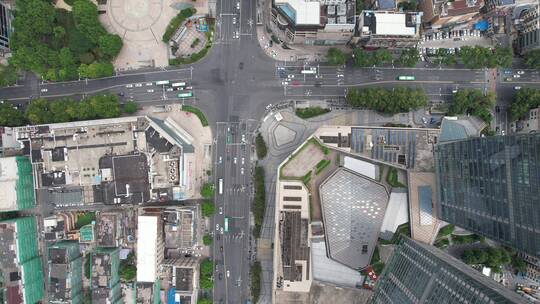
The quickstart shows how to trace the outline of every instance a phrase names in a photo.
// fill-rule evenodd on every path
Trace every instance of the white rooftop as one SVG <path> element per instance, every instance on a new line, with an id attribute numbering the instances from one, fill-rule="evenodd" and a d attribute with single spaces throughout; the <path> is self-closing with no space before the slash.
<path id="1" fill-rule="evenodd" d="M 354 158 L 346 156 L 344 158 L 344 167 L 363 175 L 372 179 L 377 179 L 378 171 L 378 166 L 371 163 Z"/>
<path id="2" fill-rule="evenodd" d="M 376 19 L 376 35 L 407 35 L 414 36 L 416 33 L 416 27 L 406 27 L 406 14 L 402 13 L 379 13 L 375 12 L 374 14 Z"/>
<path id="3" fill-rule="evenodd" d="M 158 216 L 138 216 L 137 248 L 137 282 L 154 282 L 157 276 L 156 261 L 157 232 Z"/>
<path id="4" fill-rule="evenodd" d="M 395 232 L 399 225 L 409 222 L 408 210 L 407 197 L 407 192 L 392 192 L 390 195 L 389 201 L 381 229 L 381 233 L 380 237 L 384 239 L 390 240 Z"/>
<path id="5" fill-rule="evenodd" d="M 295 11 L 296 17 L 295 23 L 298 25 L 320 25 L 320 3 L 317 1 L 291 0 L 275 0 L 275 5 L 283 4 L 287 4 Z"/>
<path id="6" fill-rule="evenodd" d="M 16 184 L 18 177 L 18 169 L 16 159 L 16 157 L 5 157 L 0 159 L 0 211 L 8 211 L 17 209 L 17 205 Z"/>

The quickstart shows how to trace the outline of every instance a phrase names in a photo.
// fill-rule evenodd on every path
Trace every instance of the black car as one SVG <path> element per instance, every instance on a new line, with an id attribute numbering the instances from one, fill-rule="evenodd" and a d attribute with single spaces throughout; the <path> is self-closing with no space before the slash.
<path id="1" fill-rule="evenodd" d="M 221 280 L 222 280 L 223 275 L 221 274 L 223 273 L 219 273 L 218 277 L 220 281 Z"/>

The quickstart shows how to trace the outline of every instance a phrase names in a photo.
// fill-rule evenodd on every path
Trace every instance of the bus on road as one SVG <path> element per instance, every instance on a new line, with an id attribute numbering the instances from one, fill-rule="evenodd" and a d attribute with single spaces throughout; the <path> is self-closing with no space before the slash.
<path id="1" fill-rule="evenodd" d="M 190 91 L 187 92 L 183 93 L 181 93 L 177 94 L 177 97 L 180 98 L 192 97 L 193 95 L 194 94 Z"/>
<path id="2" fill-rule="evenodd" d="M 223 193 L 223 178 L 220 178 L 218 181 L 218 192 L 221 196 Z"/>
<path id="3" fill-rule="evenodd" d="M 230 218 L 226 217 L 224 219 L 224 232 L 227 233 L 229 229 L 229 219 Z"/>
<path id="4" fill-rule="evenodd" d="M 163 80 L 161 81 L 156 81 L 155 84 L 158 85 L 168 85 L 170 83 L 169 80 Z"/>
<path id="5" fill-rule="evenodd" d="M 415 77 L 413 76 L 399 76 L 398 75 L 397 80 L 402 81 L 414 81 L 415 79 Z"/>
<path id="6" fill-rule="evenodd" d="M 181 87 L 186 86 L 186 82 L 175 82 L 174 84 L 173 82 L 171 86 L 174 87 Z"/>

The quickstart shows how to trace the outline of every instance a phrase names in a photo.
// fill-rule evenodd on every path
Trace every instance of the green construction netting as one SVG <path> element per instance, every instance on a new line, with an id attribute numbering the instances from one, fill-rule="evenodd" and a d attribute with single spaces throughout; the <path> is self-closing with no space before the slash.
<path id="1" fill-rule="evenodd" d="M 153 304 L 161 304 L 160 293 L 160 280 L 158 279 L 157 278 L 153 285 Z"/>
<path id="2" fill-rule="evenodd" d="M 13 220 L 16 222 L 16 231 L 17 253 L 19 262 L 20 262 L 22 274 L 22 283 L 24 287 L 24 293 L 25 303 L 37 303 L 43 296 L 44 282 L 42 264 L 41 258 L 38 250 L 35 219 L 31 217 L 21 217 Z"/>
<path id="3" fill-rule="evenodd" d="M 29 159 L 23 156 L 17 156 L 16 159 L 18 170 L 18 178 L 16 184 L 16 190 L 18 210 L 30 208 L 35 205 L 34 188 L 33 181 L 32 166 Z"/>
<path id="4" fill-rule="evenodd" d="M 91 223 L 80 228 L 80 232 L 79 230 L 80 236 L 80 241 L 85 242 L 92 242 L 94 239 L 94 235 L 93 226 Z"/>
<path id="5" fill-rule="evenodd" d="M 24 295 L 25 303 L 37 303 L 43 296 L 44 283 L 43 276 L 41 257 L 37 256 L 36 257 L 22 264 L 22 283 L 24 287 Z"/>

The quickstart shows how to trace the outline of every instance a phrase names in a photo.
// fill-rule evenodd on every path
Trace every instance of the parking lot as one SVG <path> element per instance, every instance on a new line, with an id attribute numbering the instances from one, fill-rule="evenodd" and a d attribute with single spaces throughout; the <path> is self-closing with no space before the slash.
<path id="1" fill-rule="evenodd" d="M 423 56 L 428 55 L 426 56 L 434 55 L 437 49 L 443 48 L 448 50 L 448 53 L 453 54 L 459 53 L 461 47 L 468 46 L 472 46 L 493 47 L 493 43 L 491 39 L 483 36 L 480 31 L 463 29 L 465 30 L 457 30 L 446 33 L 436 32 L 438 33 L 424 35 L 421 42 L 419 43 L 418 48 Z"/>

